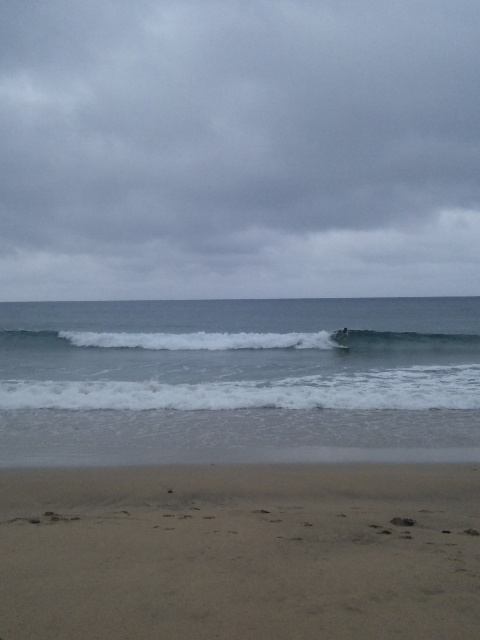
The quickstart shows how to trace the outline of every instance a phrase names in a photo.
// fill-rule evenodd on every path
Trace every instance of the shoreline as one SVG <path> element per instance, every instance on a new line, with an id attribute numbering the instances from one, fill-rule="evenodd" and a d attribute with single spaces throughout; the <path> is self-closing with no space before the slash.
<path id="1" fill-rule="evenodd" d="M 0 468 L 22 467 L 101 466 L 164 464 L 333 463 L 411 463 L 480 463 L 480 410 L 398 411 L 394 410 L 362 411 L 327 410 L 317 411 L 263 409 L 230 411 L 157 411 L 135 412 L 125 410 L 76 412 L 50 410 L 34 411 L 0 411 Z"/>
<path id="2" fill-rule="evenodd" d="M 6 454 L 0 457 L 0 472 L 11 470 L 24 470 L 126 468 L 192 466 L 242 466 L 281 465 L 286 466 L 387 465 L 426 465 L 457 465 L 480 464 L 480 447 L 453 447 L 431 448 L 426 447 L 366 448 L 338 446 L 296 446 L 287 448 L 241 448 L 234 450 L 176 452 L 170 451 L 159 455 L 157 451 L 151 453 L 145 452 L 129 456 L 128 453 L 107 455 L 107 453 L 76 455 L 69 457 L 51 453 L 47 456 L 41 455 L 25 455 L 13 460 Z"/>
<path id="3" fill-rule="evenodd" d="M 42 640 L 97 638 L 198 638 L 261 638 L 266 640 L 384 638 L 400 633 L 423 640 L 434 637 L 460 640 L 475 637 L 480 621 L 480 516 L 478 508 L 480 464 L 301 464 L 160 465 L 120 467 L 0 469 L 0 534 L 2 538 L 2 563 L 0 637 Z"/>

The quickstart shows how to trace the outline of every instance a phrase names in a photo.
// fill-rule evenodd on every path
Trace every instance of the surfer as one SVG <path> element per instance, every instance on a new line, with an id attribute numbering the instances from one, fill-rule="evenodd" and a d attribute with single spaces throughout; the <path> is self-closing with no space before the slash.
<path id="1" fill-rule="evenodd" d="M 349 336 L 348 330 L 349 329 L 345 327 L 343 330 L 344 331 L 340 330 L 337 332 L 336 339 L 340 341 L 340 340 L 343 341 L 347 340 Z"/>

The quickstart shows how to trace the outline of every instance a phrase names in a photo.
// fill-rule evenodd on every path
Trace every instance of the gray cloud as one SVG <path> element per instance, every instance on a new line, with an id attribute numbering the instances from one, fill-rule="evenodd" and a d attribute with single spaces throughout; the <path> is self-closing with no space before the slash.
<path id="1" fill-rule="evenodd" d="M 23 252 L 44 252 L 50 255 L 90 256 L 102 274 L 111 256 L 126 266 L 108 266 L 110 290 L 118 269 L 118 297 L 135 297 L 134 266 L 130 263 L 132 283 L 128 285 L 128 256 L 140 250 L 146 256 L 139 273 L 151 284 L 145 295 L 155 296 L 155 282 L 167 277 L 188 298 L 187 276 L 179 265 L 193 264 L 210 279 L 205 295 L 225 295 L 221 279 L 233 273 L 252 279 L 241 287 L 243 295 L 256 295 L 258 284 L 248 270 L 270 264 L 268 279 L 276 283 L 274 267 L 264 258 L 273 246 L 288 246 L 334 230 L 360 233 L 394 229 L 425 233 L 426 225 L 446 210 L 467 210 L 475 219 L 480 205 L 480 97 L 478 5 L 472 1 L 438 3 L 405 1 L 399 5 L 372 0 L 360 4 L 352 1 L 272 1 L 198 0 L 115 2 L 48 0 L 43 3 L 3 3 L 0 30 L 0 219 L 1 223 L 0 254 L 9 258 Z M 167 261 L 146 249 L 152 242 L 169 247 Z M 87 280 L 71 296 L 86 296 Z M 292 258 L 292 269 L 302 269 L 297 257 Z M 350 252 L 344 264 L 355 264 Z M 284 295 L 296 295 L 293 286 Z M 314 288 L 301 294 L 316 295 Z"/>

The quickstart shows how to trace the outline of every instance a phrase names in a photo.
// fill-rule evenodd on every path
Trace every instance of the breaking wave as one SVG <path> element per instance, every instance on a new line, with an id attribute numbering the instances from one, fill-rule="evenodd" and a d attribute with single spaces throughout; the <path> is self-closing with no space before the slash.
<path id="1" fill-rule="evenodd" d="M 201 332 L 182 334 L 154 333 L 140 333 L 136 334 L 124 333 L 60 332 L 59 336 L 68 340 L 75 346 L 80 347 L 125 348 L 137 348 L 153 350 L 205 350 L 270 349 L 296 348 L 301 349 L 330 349 L 335 347 L 328 332 L 322 331 L 315 333 L 289 333 L 285 334 L 269 333 L 211 333 Z"/>
<path id="2" fill-rule="evenodd" d="M 4 347 L 27 347 L 33 345 L 44 348 L 80 347 L 87 348 L 106 348 L 160 350 L 207 350 L 211 351 L 249 349 L 315 349 L 326 350 L 343 347 L 374 351 L 390 351 L 412 349 L 421 351 L 434 349 L 463 350 L 480 349 L 480 335 L 452 334 L 426 334 L 411 332 L 400 333 L 365 330 L 351 330 L 347 342 L 336 342 L 336 332 L 324 330 L 315 332 L 265 333 L 220 333 L 197 332 L 180 334 L 174 333 L 134 333 L 67 331 L 10 331 L 2 330 L 0 334 L 0 345 Z"/>

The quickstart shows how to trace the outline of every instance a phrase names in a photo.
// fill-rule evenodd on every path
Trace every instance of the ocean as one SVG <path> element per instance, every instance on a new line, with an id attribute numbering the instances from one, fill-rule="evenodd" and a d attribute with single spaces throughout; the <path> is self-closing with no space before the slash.
<path id="1" fill-rule="evenodd" d="M 480 462 L 480 298 L 447 298 L 318 299 L 0 303 L 0 467 L 138 464 L 268 462 Z M 336 331 L 348 327 L 348 339 L 336 340 Z"/>

